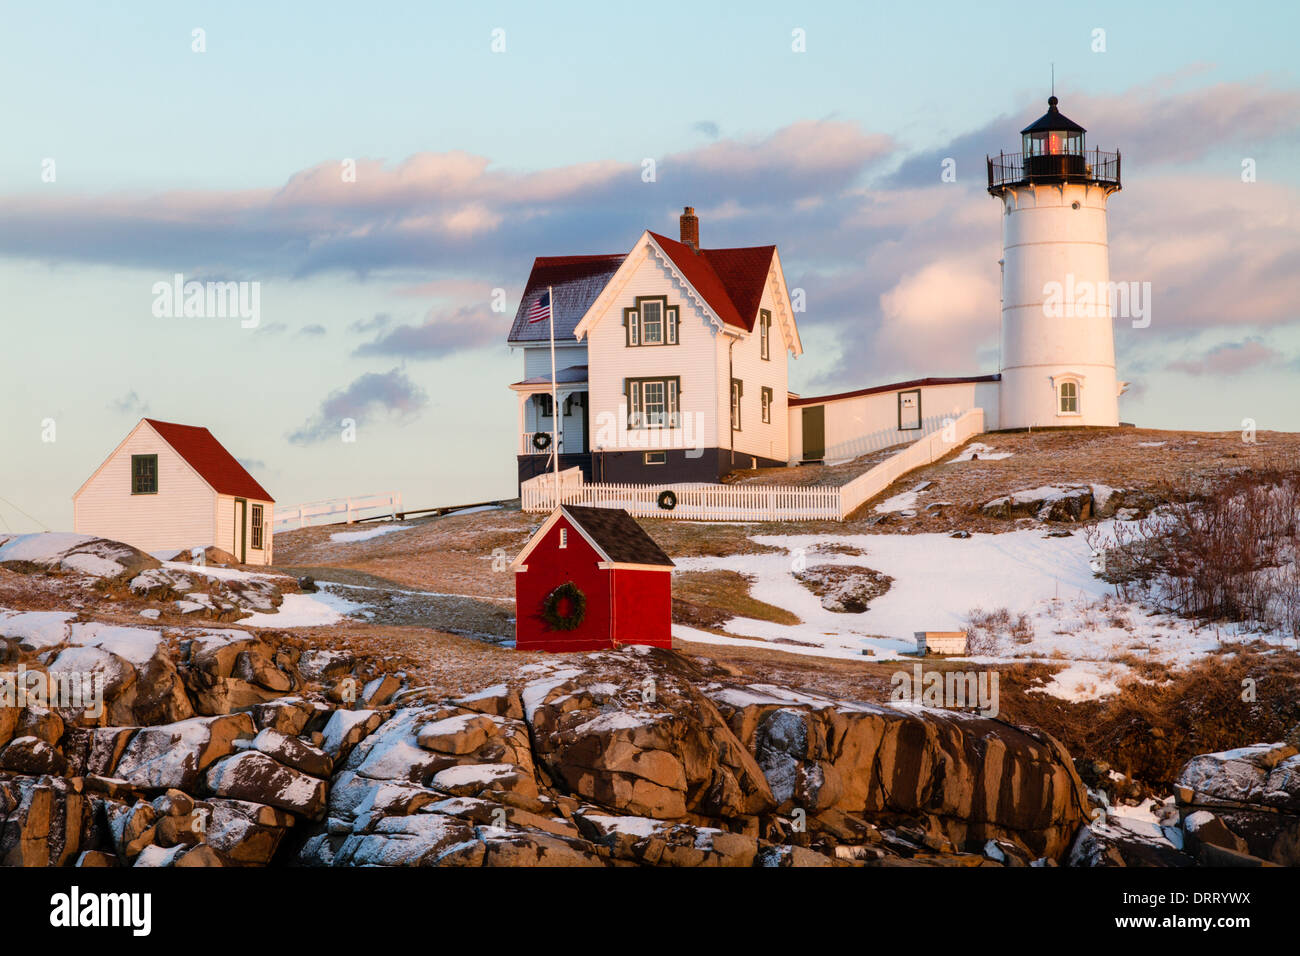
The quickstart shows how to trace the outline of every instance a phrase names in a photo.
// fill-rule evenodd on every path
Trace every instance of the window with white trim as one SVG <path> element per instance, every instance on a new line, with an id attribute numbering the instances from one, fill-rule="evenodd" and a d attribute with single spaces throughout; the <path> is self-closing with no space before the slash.
<path id="1" fill-rule="evenodd" d="M 743 383 L 737 379 L 732 379 L 731 386 L 731 427 L 733 431 L 741 431 L 741 407 L 740 403 L 743 395 Z"/>
<path id="2" fill-rule="evenodd" d="M 567 549 L 568 537 L 568 532 L 567 528 L 560 528 L 559 545 L 559 549 Z"/>
<path id="3" fill-rule="evenodd" d="M 766 360 L 770 360 L 771 317 L 771 313 L 765 309 L 760 312 L 760 351 L 761 359 Z"/>
<path id="4" fill-rule="evenodd" d="M 1079 413 L 1078 396 L 1078 386 L 1076 382 L 1070 381 L 1061 382 L 1060 391 L 1060 414 L 1075 414 Z"/>
<path id="5" fill-rule="evenodd" d="M 763 387 L 761 390 L 761 415 L 763 423 L 771 423 L 771 414 L 773 398 L 773 390 L 769 387 Z"/>
<path id="6" fill-rule="evenodd" d="M 252 511 L 251 530 L 251 547 L 255 550 L 263 550 L 264 518 L 264 509 L 262 505 L 258 504 L 253 504 L 251 509 Z"/>
<path id="7" fill-rule="evenodd" d="M 626 344 L 630 347 L 645 347 L 669 345 L 676 345 L 678 341 L 679 309 L 676 305 L 670 306 L 665 296 L 653 297 L 637 297 L 634 306 L 624 310 L 624 324 L 626 331 Z"/>
<path id="8" fill-rule="evenodd" d="M 680 427 L 679 391 L 680 387 L 680 377 L 647 378 L 625 379 L 625 394 L 627 399 L 629 428 L 645 428 Z"/>
<path id="9" fill-rule="evenodd" d="M 644 453 L 643 458 L 644 464 L 649 465 L 662 465 L 667 463 L 667 455 L 666 451 L 660 451 L 656 452 L 648 452 Z"/>

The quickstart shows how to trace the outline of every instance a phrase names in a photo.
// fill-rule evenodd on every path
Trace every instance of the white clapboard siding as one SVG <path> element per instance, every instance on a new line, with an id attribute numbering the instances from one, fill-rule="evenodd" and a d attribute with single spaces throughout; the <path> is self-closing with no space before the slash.
<path id="1" fill-rule="evenodd" d="M 909 471 L 938 460 L 983 430 L 984 412 L 977 407 L 842 486 L 736 485 L 708 484 L 622 484 L 585 482 L 579 467 L 561 471 L 558 478 L 559 502 L 581 506 L 623 508 L 636 517 L 694 520 L 775 521 L 841 520 Z M 531 478 L 521 484 L 521 508 L 527 512 L 551 511 L 556 505 L 557 479 L 553 473 Z M 662 509 L 657 502 L 661 492 L 672 490 L 678 499 L 674 509 Z"/>
<path id="2" fill-rule="evenodd" d="M 590 404 L 588 409 L 593 448 L 618 448 L 614 427 L 624 395 L 624 379 L 675 375 L 680 378 L 680 410 L 684 416 L 692 416 L 689 437 L 683 429 L 650 429 L 646 449 L 686 447 L 685 442 L 705 448 L 726 446 L 720 438 L 717 371 L 719 334 L 706 316 L 685 292 L 681 283 L 657 256 L 642 247 L 631 254 L 638 257 L 630 279 L 608 301 L 608 307 L 588 334 Z M 622 309 L 634 306 L 636 297 L 666 295 L 670 306 L 679 306 L 678 345 L 627 347 Z"/>
<path id="3" fill-rule="evenodd" d="M 252 565 L 263 565 L 272 563 L 272 539 L 274 527 L 274 505 L 270 502 L 247 498 L 244 506 L 239 505 L 236 497 L 228 495 L 218 495 L 216 503 L 216 519 L 217 531 L 216 546 L 230 553 L 237 558 L 241 558 L 241 550 L 245 550 L 245 563 Z M 263 506 L 264 545 L 262 549 L 254 549 L 252 532 L 254 504 Z M 240 538 L 236 533 L 236 523 L 241 514 L 244 520 L 244 538 L 246 549 L 240 549 Z"/>
<path id="4" fill-rule="evenodd" d="M 733 441 L 738 463 L 743 455 L 780 462 L 789 460 L 787 346 L 777 317 L 779 307 L 772 283 L 767 282 L 759 308 L 771 312 L 773 319 L 768 360 L 761 358 L 761 335 L 757 318 L 753 332 L 739 337 L 728 354 L 728 336 L 718 336 L 718 417 L 722 430 L 720 447 L 728 448 L 728 440 Z M 742 382 L 740 430 L 728 435 L 727 428 L 730 417 L 730 381 L 727 373 L 730 365 L 731 376 Z M 773 395 L 770 422 L 763 423 L 761 411 L 761 391 L 763 387 L 771 388 Z"/>
<path id="5" fill-rule="evenodd" d="M 121 541 L 146 551 L 164 551 L 206 546 L 216 543 L 216 492 L 146 423 L 142 421 L 74 497 L 74 527 L 77 532 Z M 131 494 L 131 456 L 155 453 L 158 457 L 158 494 L 136 495 Z"/>

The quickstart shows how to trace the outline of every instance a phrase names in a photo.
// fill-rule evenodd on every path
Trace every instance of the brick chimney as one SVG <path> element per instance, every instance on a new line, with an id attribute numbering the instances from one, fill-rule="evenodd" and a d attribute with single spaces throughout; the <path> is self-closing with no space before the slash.
<path id="1" fill-rule="evenodd" d="M 695 251 L 699 251 L 699 222 L 693 207 L 687 206 L 680 218 L 680 241 L 689 246 Z"/>

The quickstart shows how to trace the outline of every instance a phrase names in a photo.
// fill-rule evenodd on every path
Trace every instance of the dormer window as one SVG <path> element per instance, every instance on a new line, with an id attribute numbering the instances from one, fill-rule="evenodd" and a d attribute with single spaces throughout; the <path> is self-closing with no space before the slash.
<path id="1" fill-rule="evenodd" d="M 677 344 L 679 310 L 677 306 L 669 306 L 666 297 L 637 297 L 635 306 L 624 310 L 624 324 L 626 332 L 626 345 L 630 347 L 672 345 Z"/>

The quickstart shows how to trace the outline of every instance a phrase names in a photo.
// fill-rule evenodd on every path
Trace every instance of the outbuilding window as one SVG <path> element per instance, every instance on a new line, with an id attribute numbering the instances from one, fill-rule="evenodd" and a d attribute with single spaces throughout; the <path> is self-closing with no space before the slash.
<path id="1" fill-rule="evenodd" d="M 559 548 L 566 549 L 568 540 L 567 533 L 568 533 L 566 528 L 560 528 L 560 535 Z"/>
<path id="2" fill-rule="evenodd" d="M 1078 414 L 1079 409 L 1078 404 L 1078 384 L 1069 380 L 1061 384 L 1060 389 L 1060 412 L 1063 414 Z"/>
<path id="3" fill-rule="evenodd" d="M 252 504 L 251 548 L 255 550 L 263 550 L 263 514 L 264 510 L 262 505 L 256 504 Z"/>
<path id="4" fill-rule="evenodd" d="M 132 494 L 154 494 L 158 493 L 157 458 L 156 454 L 136 455 L 131 456 L 132 472 Z"/>

